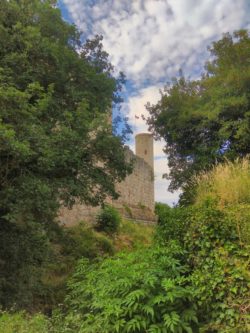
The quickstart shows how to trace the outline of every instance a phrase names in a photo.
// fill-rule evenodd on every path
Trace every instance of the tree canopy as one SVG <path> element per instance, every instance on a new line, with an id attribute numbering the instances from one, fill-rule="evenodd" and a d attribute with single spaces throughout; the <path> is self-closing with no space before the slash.
<path id="1" fill-rule="evenodd" d="M 102 48 L 101 37 L 83 42 L 80 34 L 76 27 L 62 20 L 60 10 L 55 7 L 55 1 L 29 0 L 1 0 L 0 5 L 0 188 L 0 242 L 2 246 L 0 264 L 0 271 L 8 277 L 9 271 L 14 276 L 14 270 L 19 269 L 21 256 L 28 252 L 26 259 L 32 264 L 41 260 L 44 256 L 39 253 L 37 257 L 31 250 L 38 241 L 42 241 L 43 234 L 50 226 L 57 213 L 60 204 L 70 206 L 78 199 L 86 203 L 96 205 L 102 202 L 107 195 L 117 197 L 113 183 L 124 178 L 130 169 L 124 158 L 124 148 L 120 139 L 112 135 L 111 125 L 107 121 L 112 104 L 120 102 L 120 93 L 123 77 L 115 78 L 113 68 L 108 59 L 108 55 Z M 24 235 L 25 240 L 20 242 L 14 250 L 9 245 L 20 234 Z M 14 278 L 22 280 L 20 271 Z M 7 263 L 13 262 L 13 268 L 8 269 Z M 7 288 L 12 286 L 11 278 Z"/>
<path id="2" fill-rule="evenodd" d="M 118 138 L 113 137 L 105 120 L 112 103 L 117 101 L 120 82 L 113 77 L 113 69 L 108 61 L 107 54 L 103 51 L 100 37 L 82 44 L 79 33 L 75 27 L 63 21 L 59 10 L 53 7 L 53 1 L 11 0 L 13 1 L 1 1 L 0 31 L 1 35 L 0 42 L 0 94 L 1 112 L 0 116 L 1 140 L 1 165 L 0 169 L 1 181 L 1 192 L 0 196 L 2 209 L 9 210 L 10 196 L 13 205 L 43 209 L 46 204 L 61 200 L 66 204 L 72 203 L 77 196 L 86 202 L 96 204 L 102 201 L 106 194 L 115 195 L 113 183 L 126 175 L 127 169 L 124 159 L 123 148 Z M 103 161 L 103 165 L 97 164 L 97 160 Z M 39 207 L 41 202 L 43 196 L 43 207 Z"/>
<path id="3" fill-rule="evenodd" d="M 231 159 L 248 154 L 250 150 L 250 42 L 249 33 L 243 29 L 232 34 L 226 33 L 222 39 L 212 44 L 209 49 L 211 55 L 210 59 L 205 65 L 205 69 L 200 79 L 196 80 L 185 78 L 182 73 L 179 78 L 175 78 L 166 86 L 158 103 L 154 105 L 147 104 L 147 108 L 150 114 L 147 123 L 156 136 L 164 138 L 166 143 L 165 150 L 169 157 L 169 163 L 170 172 L 165 176 L 171 180 L 169 190 L 175 190 L 186 185 L 194 173 L 208 169 L 217 162 L 226 158 Z"/>

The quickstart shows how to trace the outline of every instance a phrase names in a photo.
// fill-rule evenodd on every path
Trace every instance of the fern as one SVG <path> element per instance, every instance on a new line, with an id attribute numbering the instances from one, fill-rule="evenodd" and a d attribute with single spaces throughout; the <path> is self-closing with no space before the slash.
<path id="1" fill-rule="evenodd" d="M 179 326 L 180 320 L 180 316 L 174 311 L 172 311 L 172 312 L 163 316 L 165 326 L 172 332 L 174 333 L 177 326 Z"/>
<path id="2" fill-rule="evenodd" d="M 86 261 L 80 262 L 77 271 L 69 285 L 71 291 L 68 300 L 69 307 L 75 309 L 71 316 L 77 318 L 80 327 L 84 327 L 85 332 L 104 332 L 131 333 L 158 332 L 162 333 L 185 332 L 185 327 L 195 327 L 196 325 L 191 316 L 195 311 L 192 301 L 192 292 L 188 285 L 188 280 L 180 277 L 180 270 L 185 272 L 186 268 L 182 266 L 178 258 L 181 251 L 174 243 L 172 248 L 149 248 L 130 253 L 120 254 L 113 258 L 108 258 L 99 264 L 86 267 Z M 190 309 L 190 315 L 188 315 L 187 309 Z M 89 314 L 93 315 L 92 320 Z M 85 267 L 84 271 L 81 265 Z"/>

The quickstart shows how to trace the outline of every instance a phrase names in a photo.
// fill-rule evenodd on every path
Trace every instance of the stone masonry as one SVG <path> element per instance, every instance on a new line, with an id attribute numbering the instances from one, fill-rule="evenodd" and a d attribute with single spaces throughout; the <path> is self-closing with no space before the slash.
<path id="1" fill-rule="evenodd" d="M 134 161 L 134 165 L 133 172 L 122 182 L 116 184 L 116 189 L 120 196 L 117 200 L 108 199 L 107 202 L 118 209 L 123 216 L 130 218 L 151 222 L 155 222 L 154 209 L 154 180 L 153 157 L 154 159 L 153 150 L 153 136 L 148 133 L 142 133 L 137 135 L 135 139 L 136 143 L 136 156 L 128 147 L 127 152 L 127 158 Z M 70 209 L 62 207 L 60 211 L 59 218 L 60 222 L 68 226 L 72 226 L 77 224 L 81 221 L 93 222 L 101 207 L 94 207 L 76 204 Z"/>

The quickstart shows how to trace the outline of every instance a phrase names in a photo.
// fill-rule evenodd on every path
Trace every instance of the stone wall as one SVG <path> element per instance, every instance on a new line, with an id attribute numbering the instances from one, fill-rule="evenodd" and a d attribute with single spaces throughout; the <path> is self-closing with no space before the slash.
<path id="1" fill-rule="evenodd" d="M 118 209 L 123 216 L 136 219 L 148 221 L 155 221 L 154 210 L 154 176 L 152 168 L 146 163 L 144 159 L 135 155 L 129 148 L 127 151 L 127 157 L 129 160 L 133 159 L 134 163 L 133 171 L 123 182 L 116 184 L 116 189 L 120 196 L 117 200 L 108 199 L 107 203 L 111 204 Z M 62 207 L 59 214 L 59 221 L 67 226 L 72 226 L 77 224 L 82 221 L 92 222 L 100 209 L 100 207 L 93 207 L 79 204 L 75 204 L 72 209 Z"/>
<path id="2" fill-rule="evenodd" d="M 133 159 L 134 163 L 133 172 L 122 182 L 117 184 L 116 187 L 117 191 L 120 195 L 119 199 L 112 202 L 114 206 L 125 205 L 129 207 L 134 207 L 132 206 L 141 207 L 146 207 L 153 211 L 154 209 L 154 176 L 152 168 L 141 158 L 137 156 L 136 157 L 130 149 L 127 153 L 130 160 Z"/>

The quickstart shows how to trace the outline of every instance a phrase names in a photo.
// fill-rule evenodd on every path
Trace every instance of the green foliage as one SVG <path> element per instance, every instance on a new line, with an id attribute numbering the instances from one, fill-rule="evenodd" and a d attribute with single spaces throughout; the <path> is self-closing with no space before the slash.
<path id="1" fill-rule="evenodd" d="M 194 205 L 188 207 L 168 209 L 160 207 L 160 221 L 157 240 L 164 244 L 168 245 L 170 239 L 175 239 L 179 241 L 185 252 L 183 259 L 189 267 L 188 278 L 193 290 L 194 302 L 197 307 L 197 315 L 199 322 L 199 328 L 201 332 L 249 332 L 250 326 L 249 306 L 250 292 L 250 245 L 249 230 L 250 226 L 249 185 L 249 163 L 248 158 L 215 166 L 209 173 L 204 173 L 192 180 L 195 190 Z"/>
<path id="2" fill-rule="evenodd" d="M 182 246 L 184 253 L 182 259 L 189 267 L 188 275 L 185 275 L 189 282 L 193 293 L 193 302 L 197 307 L 197 317 L 199 321 L 199 328 L 201 332 L 226 332 L 235 330 L 235 332 L 248 332 L 250 325 L 249 307 L 250 287 L 250 247 L 239 232 L 239 228 L 236 222 L 245 219 L 249 216 L 249 209 L 242 210 L 241 205 L 228 208 L 222 210 L 217 207 L 217 202 L 210 201 L 206 201 L 201 205 L 180 208 L 165 209 L 165 221 L 162 217 L 157 234 L 157 241 L 168 247 L 171 240 L 177 240 Z"/>
<path id="3" fill-rule="evenodd" d="M 51 252 L 50 246 L 47 238 L 43 231 L 42 227 L 34 223 L 16 225 L 5 221 L 1 221 L 0 226 L 0 303 L 4 308 L 7 307 L 15 306 L 15 308 L 25 307 L 30 310 L 36 306 L 36 295 L 42 288 L 41 275 L 49 259 Z"/>
<path id="4" fill-rule="evenodd" d="M 196 206 L 202 205 L 209 200 L 214 202 L 217 209 L 221 210 L 232 222 L 233 226 L 237 229 L 237 233 L 240 241 L 250 245 L 250 167 L 249 158 L 244 158 L 242 159 L 238 159 L 232 163 L 233 162 L 228 161 L 225 163 L 217 165 L 209 172 L 201 174 L 193 179 L 192 181 L 195 188 L 196 194 L 194 202 Z"/>
<path id="5" fill-rule="evenodd" d="M 91 226 L 87 226 L 82 223 L 77 226 L 60 230 L 60 233 L 56 233 L 56 237 L 53 241 L 52 246 L 53 251 L 47 260 L 46 265 L 44 265 L 43 270 L 38 269 L 40 288 L 38 289 L 39 285 L 37 282 L 34 286 L 37 296 L 34 300 L 29 309 L 39 311 L 50 314 L 53 309 L 64 302 L 64 300 L 66 293 L 66 284 L 68 279 L 72 274 L 75 268 L 77 261 L 82 258 L 86 258 L 92 261 L 99 257 L 104 256 L 102 257 L 113 255 L 115 251 L 112 239 L 109 238 L 102 234 L 95 232 Z M 33 290 L 23 291 L 29 294 Z"/>
<path id="6" fill-rule="evenodd" d="M 41 275 L 41 270 L 37 270 L 40 283 L 39 295 L 30 306 L 33 311 L 42 311 L 49 314 L 60 304 L 64 304 L 64 299 L 67 292 L 66 287 L 67 281 L 72 274 L 79 259 L 85 258 L 92 262 L 101 257 L 108 257 L 119 251 L 129 250 L 132 251 L 136 248 L 140 248 L 148 246 L 152 243 L 152 236 L 154 229 L 152 226 L 145 226 L 129 221 L 123 221 L 117 234 L 108 235 L 94 230 L 92 226 L 82 223 L 74 227 L 61 229 L 56 232 L 56 236 L 52 244 L 53 248 L 53 252 L 48 259 Z M 39 285 L 37 281 L 34 287 Z"/>
<path id="7" fill-rule="evenodd" d="M 250 328 L 249 303 L 250 295 L 250 227 L 249 220 L 250 208 L 249 204 L 250 196 L 249 187 L 250 175 L 248 157 L 233 163 L 229 162 L 215 166 L 210 172 L 202 174 L 194 179 L 196 189 L 195 206 L 185 209 L 189 211 L 190 223 L 185 236 L 185 247 L 188 253 L 188 261 L 192 271 L 191 278 L 200 312 L 199 316 L 204 331 L 226 332 L 235 330 L 237 332 L 248 332 Z"/>
<path id="8" fill-rule="evenodd" d="M 91 226 L 84 225 L 84 223 L 69 229 L 65 230 L 65 236 L 63 242 L 63 255 L 70 255 L 73 259 L 75 261 L 83 257 L 90 259 L 93 259 L 99 256 L 106 254 L 113 254 L 114 250 L 111 241 L 105 236 L 95 232 Z"/>
<path id="9" fill-rule="evenodd" d="M 49 331 L 50 324 L 48 319 L 44 316 L 40 314 L 37 314 L 33 316 L 29 316 L 23 312 L 15 313 L 16 314 L 11 314 L 4 312 L 0 312 L 0 332 L 9 333 L 48 333 Z"/>
<path id="10" fill-rule="evenodd" d="M 83 225 L 68 231 L 71 241 L 64 248 L 69 259 L 68 263 L 84 255 L 92 259 L 80 258 L 76 270 L 68 284 L 68 294 L 63 308 L 54 312 L 51 319 L 43 325 L 52 333 L 98 333 L 129 332 L 142 333 L 149 332 L 170 333 L 189 332 L 187 333 L 204 332 L 222 333 L 231 332 L 248 333 L 250 329 L 249 302 L 250 296 L 250 248 L 247 239 L 243 237 L 241 226 L 242 220 L 249 224 L 249 205 L 234 201 L 233 205 L 220 205 L 220 195 L 215 200 L 209 196 L 201 202 L 189 207 L 179 207 L 171 208 L 165 205 L 157 204 L 156 210 L 160 216 L 156 241 L 161 246 L 152 246 L 118 254 L 111 258 L 97 259 L 94 254 L 96 250 L 104 254 L 99 248 L 98 235 Z M 119 227 L 121 234 L 113 237 L 114 242 L 120 242 L 119 236 L 126 232 L 130 237 L 135 231 L 129 221 Z M 17 325 L 25 325 L 22 318 L 18 317 Z M 202 177 L 199 182 L 206 182 L 208 178 Z M 144 229 L 140 225 L 140 232 Z M 8 320 L 8 326 L 12 327 Z M 26 321 L 31 319 L 26 317 Z"/>
<path id="11" fill-rule="evenodd" d="M 155 209 L 155 211 L 158 217 L 158 222 L 156 236 L 157 241 L 161 243 L 165 244 L 172 240 L 176 240 L 183 244 L 183 239 L 187 228 L 189 223 L 188 214 L 188 210 L 185 210 L 179 207 L 172 208 L 165 204 L 157 203 Z"/>
<path id="12" fill-rule="evenodd" d="M 114 207 L 107 205 L 104 206 L 104 207 L 98 215 L 97 217 L 96 224 L 96 230 L 101 231 L 103 231 L 109 234 L 112 234 L 117 232 L 119 227 L 121 223 L 121 218 L 119 213 Z"/>
<path id="13" fill-rule="evenodd" d="M 207 203 L 207 204 L 193 209 L 191 214 L 192 222 L 189 227 L 185 236 L 185 248 L 188 253 L 188 263 L 192 270 L 190 277 L 193 286 L 194 294 L 199 310 L 198 318 L 204 331 L 227 332 L 233 329 L 238 332 L 248 332 L 250 327 L 250 318 L 248 309 L 249 305 L 250 289 L 250 247 L 241 243 L 239 237 L 235 221 L 225 212 L 217 209 L 215 204 Z"/>
<path id="14" fill-rule="evenodd" d="M 125 210 L 125 211 L 130 219 L 131 218 L 133 217 L 132 211 L 130 207 L 124 204 L 123 206 Z"/>
<path id="15" fill-rule="evenodd" d="M 118 235 L 115 238 L 115 244 L 117 249 L 121 251 L 128 250 L 132 250 L 152 245 L 153 238 L 155 231 L 155 227 L 154 225 L 138 223 L 136 221 L 122 220 L 122 222 L 120 226 Z"/>
<path id="16" fill-rule="evenodd" d="M 225 156 L 230 160 L 250 153 L 249 119 L 250 99 L 250 55 L 249 51 L 250 43 L 249 32 L 242 30 L 236 32 L 232 35 L 226 33 L 221 40 L 213 43 L 209 49 L 211 53 L 211 60 L 207 62 L 201 80 L 187 80 L 181 73 L 180 78 L 176 78 L 165 87 L 161 100 L 155 105 L 147 105 L 150 115 L 148 123 L 152 131 L 158 136 L 163 138 L 166 142 L 165 151 L 168 157 L 170 172 L 166 177 L 171 180 L 170 189 L 174 190 L 185 186 L 194 174 L 203 170 L 207 170 L 213 165 L 223 160 Z"/>
<path id="17" fill-rule="evenodd" d="M 179 259 L 182 255 L 181 249 L 174 243 L 168 248 L 151 248 L 137 251 L 133 253 L 125 253 L 91 266 L 85 259 L 80 261 L 73 279 L 69 282 L 70 294 L 67 301 L 71 310 L 66 319 L 67 324 L 73 332 L 146 332 L 192 332 L 197 322 L 195 307 L 192 303 L 192 292 L 185 277 L 187 268 L 181 264 Z"/>
<path id="18" fill-rule="evenodd" d="M 97 36 L 94 40 L 83 43 L 79 32 L 75 26 L 69 24 L 62 19 L 60 11 L 55 7 L 55 1 L 29 0 L 0 0 L 0 153 L 1 157 L 0 172 L 0 228 L 5 230 L 0 233 L 1 250 L 0 255 L 1 270 L 0 295 L 3 306 L 8 299 L 8 304 L 19 299 L 20 306 L 32 301 L 31 286 L 38 283 L 34 274 L 47 257 L 46 246 L 50 243 L 52 224 L 60 205 L 72 206 L 77 198 L 82 202 L 95 205 L 102 203 L 106 196 L 117 197 L 114 186 L 115 182 L 123 179 L 131 167 L 125 162 L 124 149 L 121 139 L 112 135 L 111 126 L 107 122 L 111 105 L 118 102 L 123 77 L 116 79 L 107 54 L 102 48 L 101 37 Z M 14 286 L 8 289 L 9 281 L 18 281 L 16 291 Z M 26 296 L 22 291 L 26 285 L 28 289 Z M 9 289 L 10 295 L 6 296 Z"/>
<path id="19" fill-rule="evenodd" d="M 158 217 L 158 223 L 162 223 L 165 217 L 165 215 L 167 215 L 171 209 L 172 208 L 168 205 L 163 203 L 157 202 L 155 204 L 155 212 Z"/>

